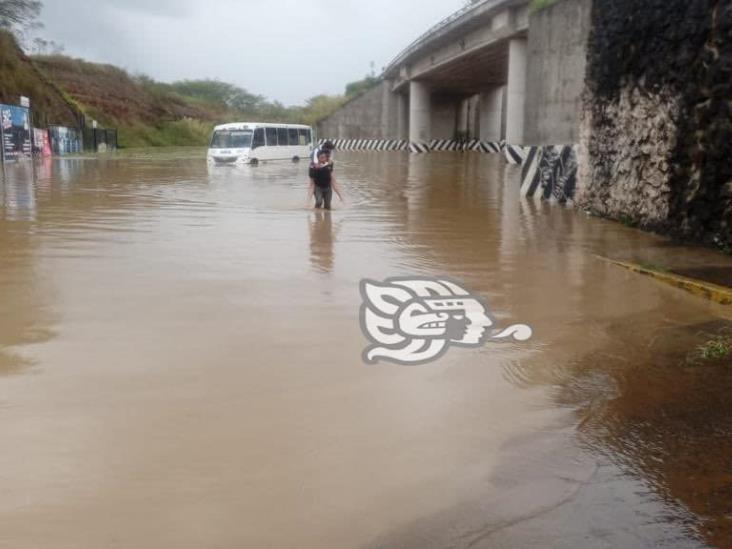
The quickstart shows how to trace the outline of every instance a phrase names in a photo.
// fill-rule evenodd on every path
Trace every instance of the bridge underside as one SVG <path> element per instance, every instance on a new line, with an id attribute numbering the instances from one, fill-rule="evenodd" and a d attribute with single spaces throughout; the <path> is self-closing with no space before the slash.
<path id="1" fill-rule="evenodd" d="M 320 124 L 321 134 L 336 138 L 400 139 L 419 143 L 439 139 L 461 138 L 500 141 L 518 145 L 546 141 L 549 135 L 552 143 L 570 143 L 577 133 L 578 100 L 584 79 L 582 71 L 589 17 L 583 0 L 555 4 L 557 8 L 529 13 L 529 0 L 477 0 L 427 33 L 402 52 L 384 72 L 382 85 L 349 104 Z M 550 123 L 568 130 L 560 132 L 554 127 L 545 128 Z"/>
<path id="2" fill-rule="evenodd" d="M 509 44 L 508 40 L 468 54 L 451 62 L 437 67 L 419 79 L 429 85 L 432 90 L 437 93 L 452 93 L 458 95 L 470 96 L 487 91 L 497 86 L 505 85 L 507 81 Z"/>
<path id="3" fill-rule="evenodd" d="M 432 139 L 473 138 L 489 141 L 505 140 L 512 143 L 523 142 L 524 110 L 526 79 L 526 32 L 520 32 L 491 43 L 426 67 L 423 61 L 417 78 L 402 78 L 391 84 L 391 90 L 402 95 L 401 101 L 409 104 L 408 119 L 400 127 L 400 138 L 416 142 L 428 141 Z"/>

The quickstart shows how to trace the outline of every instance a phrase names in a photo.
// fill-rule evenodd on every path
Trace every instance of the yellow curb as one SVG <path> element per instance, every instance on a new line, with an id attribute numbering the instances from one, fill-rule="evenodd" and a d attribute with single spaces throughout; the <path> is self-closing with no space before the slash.
<path id="1" fill-rule="evenodd" d="M 640 274 L 646 275 L 665 283 L 684 290 L 693 294 L 723 305 L 728 305 L 732 304 L 732 288 L 730 288 L 694 279 L 671 273 L 663 272 L 635 264 L 610 259 L 599 256 L 602 259 L 610 263 Z"/>

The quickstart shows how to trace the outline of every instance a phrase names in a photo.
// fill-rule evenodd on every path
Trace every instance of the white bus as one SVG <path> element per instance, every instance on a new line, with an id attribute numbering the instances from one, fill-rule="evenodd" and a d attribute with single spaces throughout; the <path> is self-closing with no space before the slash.
<path id="1" fill-rule="evenodd" d="M 208 161 L 212 163 L 225 164 L 255 164 L 260 161 L 277 160 L 291 160 L 308 159 L 312 151 L 313 139 L 313 132 L 309 126 L 288 124 L 266 123 L 230 123 L 215 127 L 212 136 L 208 152 Z"/>

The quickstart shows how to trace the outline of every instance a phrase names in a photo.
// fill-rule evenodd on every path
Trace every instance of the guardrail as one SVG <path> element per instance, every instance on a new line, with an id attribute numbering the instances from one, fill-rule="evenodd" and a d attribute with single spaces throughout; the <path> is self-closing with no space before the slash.
<path id="1" fill-rule="evenodd" d="M 383 73 L 385 75 L 387 74 L 397 66 L 403 62 L 403 60 L 419 49 L 430 40 L 432 36 L 447 27 L 454 22 L 470 13 L 486 7 L 494 7 L 503 3 L 507 3 L 508 0 L 480 0 L 472 4 L 467 5 L 433 26 L 414 41 L 387 65 Z"/>

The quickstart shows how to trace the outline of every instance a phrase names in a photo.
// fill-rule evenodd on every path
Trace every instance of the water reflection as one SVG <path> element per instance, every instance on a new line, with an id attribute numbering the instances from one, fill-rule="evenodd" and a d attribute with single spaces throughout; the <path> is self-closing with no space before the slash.
<path id="1" fill-rule="evenodd" d="M 53 310 L 51 284 L 46 272 L 38 267 L 38 256 L 39 241 L 33 236 L 38 205 L 37 200 L 39 180 L 31 162 L 19 162 L 5 166 L 0 186 L 0 375 L 20 372 L 36 362 L 24 352 L 27 346 L 48 341 L 55 336 L 54 325 L 57 320 Z"/>
<path id="2" fill-rule="evenodd" d="M 34 219 L 36 210 L 36 181 L 33 162 L 28 161 L 8 164 L 3 171 L 3 183 L 0 195 L 5 219 L 18 221 Z"/>
<path id="3" fill-rule="evenodd" d="M 732 538 L 732 479 L 728 476 L 732 468 L 732 400 L 728 397 L 732 391 L 732 360 L 728 359 L 707 363 L 694 356 L 695 350 L 715 335 L 732 333 L 729 321 L 710 321 L 703 315 L 693 314 L 683 317 L 673 314 L 665 316 L 645 315 L 608 325 L 604 344 L 590 355 L 571 363 L 571 377 L 562 384 L 558 400 L 577 407 L 583 417 L 580 433 L 583 443 L 649 482 L 654 491 L 682 516 L 684 507 L 696 514 L 696 521 L 686 517 L 687 527 L 693 528 L 713 546 L 725 547 Z"/>
<path id="4" fill-rule="evenodd" d="M 104 546 L 114 533 L 127 546 L 415 547 L 572 545 L 585 547 L 659 545 L 690 548 L 699 545 L 690 525 L 720 546 L 728 541 L 730 366 L 686 366 L 678 358 L 720 327 L 718 308 L 618 269 L 595 256 L 647 256 L 666 261 L 684 254 L 691 266 L 708 261 L 698 251 L 668 247 L 657 238 L 561 208 L 520 199 L 516 169 L 487 154 L 338 154 L 337 171 L 351 204 L 331 212 L 305 210 L 306 165 L 274 164 L 238 168 L 208 166 L 199 153 L 167 151 L 49 161 L 7 172 L 0 190 L 0 372 L 37 372 L 0 381 L 0 429 L 4 435 L 0 540 L 47 547 L 60 538 L 75 546 Z M 483 295 L 500 324 L 529 322 L 537 334 L 532 342 L 450 352 L 438 363 L 412 369 L 360 363 L 364 340 L 358 328 L 358 280 L 410 274 L 448 275 Z"/>
<path id="5" fill-rule="evenodd" d="M 339 223 L 334 226 L 331 211 L 315 210 L 309 219 L 310 245 L 310 253 L 311 263 L 317 272 L 328 273 L 332 272 L 334 263 L 334 243 L 336 239 L 336 235 L 339 230 Z"/>

